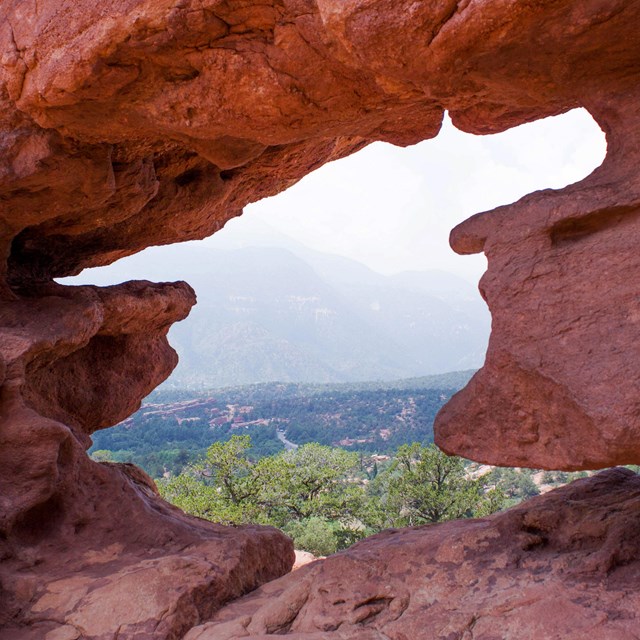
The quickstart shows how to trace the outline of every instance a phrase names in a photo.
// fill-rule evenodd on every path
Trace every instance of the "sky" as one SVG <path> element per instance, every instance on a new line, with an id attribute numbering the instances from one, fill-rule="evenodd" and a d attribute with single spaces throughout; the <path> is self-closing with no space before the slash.
<path id="1" fill-rule="evenodd" d="M 577 109 L 565 114 L 541 120 L 490 136 L 476 136 L 458 131 L 447 117 L 437 138 L 406 148 L 395 147 L 387 143 L 375 143 L 347 158 L 326 164 L 281 194 L 247 206 L 243 215 L 229 221 L 222 231 L 196 244 L 226 249 L 261 244 L 281 246 L 283 235 L 316 250 L 345 256 L 362 263 L 381 274 L 433 270 L 448 271 L 476 283 L 486 268 L 484 256 L 458 256 L 449 247 L 448 238 L 450 229 L 473 214 L 515 201 L 524 195 L 543 188 L 560 188 L 585 177 L 601 164 L 606 151 L 604 134 L 585 109 Z M 146 249 L 151 260 L 164 260 L 166 246 Z M 96 270 L 86 270 L 75 282 L 92 282 Z M 176 264 L 175 280 L 181 279 L 180 265 Z M 121 274 L 126 259 L 118 263 Z"/>
<path id="2" fill-rule="evenodd" d="M 577 109 L 563 115 L 545 119 L 490 136 L 476 136 L 456 130 L 447 117 L 437 138 L 406 148 L 395 147 L 386 143 L 375 143 L 349 157 L 323 166 L 283 193 L 248 206 L 242 217 L 231 220 L 221 232 L 203 241 L 205 245 L 217 247 L 251 245 L 252 239 L 271 230 L 282 233 L 316 250 L 350 257 L 381 273 L 390 274 L 407 270 L 446 270 L 476 282 L 487 266 L 483 256 L 458 256 L 449 248 L 448 235 L 454 226 L 475 213 L 513 202 L 530 192 L 545 188 L 560 188 L 584 178 L 602 163 L 606 150 L 605 136 L 585 109 Z"/>

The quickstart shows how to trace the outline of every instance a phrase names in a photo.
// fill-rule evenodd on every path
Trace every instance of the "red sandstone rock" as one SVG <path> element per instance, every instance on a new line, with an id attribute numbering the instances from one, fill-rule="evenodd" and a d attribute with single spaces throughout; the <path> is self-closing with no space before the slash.
<path id="1" fill-rule="evenodd" d="M 410 640 L 441 640 L 455 638 L 467 640 L 519 640 L 523 638 L 625 640 L 635 637 L 640 598 L 640 542 L 636 533 L 640 524 L 640 477 L 625 469 L 614 469 L 556 490 L 503 513 L 479 520 L 464 520 L 403 530 L 389 530 L 366 540 L 343 552 L 268 584 L 219 611 L 212 621 L 191 630 L 184 640 L 259 640 L 283 636 L 292 640 Z"/>
<path id="2" fill-rule="evenodd" d="M 91 432 L 111 425 L 134 411 L 143 397 L 170 372 L 178 358 L 165 340 L 170 323 L 185 316 L 195 300 L 192 290 L 183 283 L 156 285 L 146 282 L 131 282 L 111 288 L 42 286 L 37 297 L 6 301 L 0 313 L 2 329 L 0 340 L 5 367 L 0 422 L 0 630 L 1 639 L 113 638 L 116 631 L 124 638 L 176 638 L 223 603 L 289 570 L 294 558 L 291 542 L 275 529 L 253 527 L 230 529 L 188 517 L 160 499 L 150 478 L 131 465 L 98 464 L 86 457 Z"/>
<path id="3" fill-rule="evenodd" d="M 418 2 L 299 0 L 258 4 L 190 1 L 125 0 L 109 4 L 60 0 L 42 7 L 15 0 L 2 4 L 0 38 L 4 53 L 0 77 L 0 96 L 3 163 L 0 169 L 0 228 L 9 286 L 29 290 L 36 282 L 114 260 L 149 245 L 203 237 L 217 230 L 247 203 L 282 190 L 322 163 L 345 155 L 376 139 L 406 144 L 436 135 L 445 108 L 462 129 L 485 134 L 581 105 L 588 108 L 609 135 L 608 162 L 590 178 L 561 192 L 543 192 L 464 224 L 451 240 L 459 252 L 486 251 L 490 266 L 482 285 L 495 321 L 486 367 L 438 418 L 436 439 L 445 450 L 492 463 L 571 468 L 600 467 L 640 460 L 637 413 L 634 402 L 635 364 L 634 294 L 626 289 L 636 266 L 632 242 L 637 202 L 637 81 L 640 46 L 638 3 L 599 0 L 522 3 L 511 0 Z M 602 266 L 591 268 L 595 255 Z"/>
<path id="4" fill-rule="evenodd" d="M 108 289 L 58 287 L 51 279 L 112 261 L 151 245 L 204 237 L 218 230 L 246 204 L 282 190 L 323 163 L 349 154 L 376 139 L 408 144 L 436 135 L 446 108 L 459 128 L 476 133 L 493 132 L 579 106 L 587 107 L 607 133 L 609 148 L 606 164 L 587 180 L 559 192 L 545 191 L 466 222 L 451 235 L 460 253 L 486 251 L 490 264 L 481 286 L 495 319 L 486 365 L 439 416 L 435 434 L 443 448 L 483 461 L 570 469 L 639 461 L 637 300 L 638 150 L 639 3 L 626 0 L 566 0 L 530 2 L 511 0 L 284 0 L 257 2 L 218 0 L 51 0 L 47 2 L 5 0 L 0 7 L 0 294 L 0 613 L 16 633 L 62 640 L 80 631 L 85 637 L 174 638 L 230 598 L 286 571 L 294 560 L 289 541 L 270 529 L 226 530 L 181 516 L 158 500 L 147 484 L 85 457 L 91 433 L 125 418 L 176 363 L 165 336 L 170 324 L 186 315 L 194 297 L 186 286 L 131 283 Z M 349 617 L 391 620 L 404 606 L 406 596 L 381 593 Z M 483 522 L 448 526 L 452 537 L 493 527 Z M 126 596 L 138 587 L 151 590 L 140 603 Z M 176 569 L 192 550 L 194 560 L 184 572 Z M 493 566 L 479 585 L 489 594 Z M 560 566 L 548 584 L 564 586 Z M 371 545 L 392 545 L 397 536 L 379 538 Z M 585 581 L 585 599 L 600 595 Z M 114 619 L 97 614 L 99 600 Z M 622 603 L 613 612 L 625 621 Z M 448 583 L 452 595 L 464 587 Z M 398 619 L 411 628 L 407 612 Z"/>
<path id="5" fill-rule="evenodd" d="M 443 408 L 436 421 L 436 441 L 443 449 L 489 463 L 547 468 L 590 469 L 637 462 L 640 458 L 638 403 L 635 390 L 640 359 L 640 342 L 637 337 L 640 308 L 632 276 L 640 267 L 635 240 L 640 211 L 640 179 L 631 167 L 639 163 L 640 94 L 633 93 L 594 116 L 610 126 L 606 162 L 587 179 L 559 191 L 546 190 L 526 197 L 516 203 L 472 217 L 452 231 L 452 246 L 461 253 L 485 251 L 490 265 L 479 286 L 492 312 L 492 331 L 485 364 L 468 385 Z"/>
<path id="6" fill-rule="evenodd" d="M 637 5 L 622 0 L 522 4 L 512 0 L 413 2 L 323 0 L 317 3 L 295 0 L 254 5 L 221 1 L 125 0 L 109 4 L 60 0 L 41 7 L 14 0 L 2 4 L 0 37 L 5 53 L 0 79 L 4 129 L 13 132 L 4 142 L 5 173 L 0 192 L 8 191 L 16 204 L 6 215 L 12 236 L 20 233 L 12 252 L 11 269 L 14 280 L 29 279 L 41 272 L 64 276 L 88 265 L 102 264 L 152 244 L 202 237 L 216 231 L 246 203 L 281 190 L 324 162 L 349 153 L 374 139 L 407 144 L 436 135 L 445 107 L 462 129 L 481 132 L 495 131 L 584 104 L 593 107 L 635 85 L 633 70 L 638 57 Z M 38 196 L 46 187 L 48 207 L 40 207 Z"/>

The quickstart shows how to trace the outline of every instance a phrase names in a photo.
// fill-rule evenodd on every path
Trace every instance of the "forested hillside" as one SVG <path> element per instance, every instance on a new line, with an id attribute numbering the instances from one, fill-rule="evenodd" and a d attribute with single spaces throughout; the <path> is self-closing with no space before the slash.
<path id="1" fill-rule="evenodd" d="M 114 428 L 95 433 L 91 453 L 94 459 L 138 463 L 156 480 L 163 497 L 193 515 L 228 524 L 257 523 L 280 527 L 295 540 L 296 547 L 317 554 L 330 554 L 382 529 L 488 514 L 586 474 L 489 467 L 445 455 L 433 447 L 433 421 L 440 407 L 471 378 L 473 370 L 382 383 L 322 384 L 265 383 L 200 392 L 187 389 L 154 391 L 136 414 Z"/>
<path id="2" fill-rule="evenodd" d="M 98 457 L 139 464 L 155 477 L 171 472 L 179 472 L 183 466 L 201 456 L 212 442 L 228 440 L 234 434 L 249 434 L 252 440 L 252 455 L 258 457 L 275 453 L 283 448 L 285 440 L 297 445 L 313 442 L 364 452 L 388 453 L 405 443 L 415 442 L 430 443 L 433 439 L 433 421 L 439 409 L 471 377 L 472 371 L 383 383 L 370 383 L 318 385 L 268 383 L 204 392 L 185 390 L 155 391 L 138 412 L 116 427 L 95 433 L 91 451 Z"/>

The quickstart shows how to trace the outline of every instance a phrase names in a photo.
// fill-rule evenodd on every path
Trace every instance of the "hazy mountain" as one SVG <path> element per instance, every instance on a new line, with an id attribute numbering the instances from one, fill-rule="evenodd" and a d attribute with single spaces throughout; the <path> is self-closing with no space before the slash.
<path id="1" fill-rule="evenodd" d="M 259 246 L 223 249 L 181 244 L 145 252 L 106 268 L 86 273 L 74 280 L 106 284 L 131 279 L 160 281 L 184 279 L 197 291 L 198 303 L 187 320 L 172 327 L 169 339 L 180 355 L 180 364 L 165 386 L 178 387 L 214 387 L 271 381 L 294 382 L 336 382 L 396 379 L 479 367 L 483 361 L 489 329 L 489 314 L 472 284 L 446 272 L 410 272 L 389 276 L 380 275 L 363 265 L 343 257 L 319 253 L 285 238 L 279 246 Z"/>

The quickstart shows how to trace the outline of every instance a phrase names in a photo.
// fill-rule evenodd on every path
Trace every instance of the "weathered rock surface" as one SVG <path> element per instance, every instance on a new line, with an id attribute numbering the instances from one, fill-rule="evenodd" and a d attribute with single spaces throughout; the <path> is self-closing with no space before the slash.
<path id="1" fill-rule="evenodd" d="M 90 433 L 132 413 L 146 393 L 168 375 L 178 358 L 165 340 L 170 323 L 187 315 L 195 295 L 185 283 L 156 285 L 146 282 L 131 282 L 109 288 L 41 286 L 36 297 L 6 301 L 0 313 L 2 332 L 0 342 L 4 364 L 0 426 L 0 636 L 3 640 L 81 638 L 145 637 L 176 638 L 228 600 L 288 571 L 294 559 L 291 542 L 277 530 L 257 527 L 230 529 L 190 518 L 161 500 L 151 479 L 132 465 L 96 464 L 85 455 Z"/>
<path id="2" fill-rule="evenodd" d="M 549 468 L 590 469 L 611 465 L 634 463 L 640 459 L 639 418 L 636 388 L 639 377 L 640 343 L 637 339 L 640 323 L 640 304 L 633 281 L 640 264 L 635 242 L 640 228 L 640 177 L 633 168 L 640 160 L 640 93 L 630 93 L 612 105 L 592 113 L 607 126 L 608 155 L 603 165 L 585 180 L 560 191 L 545 191 L 529 195 L 518 202 L 469 219 L 451 232 L 452 246 L 461 253 L 485 251 L 490 265 L 479 286 L 492 311 L 492 333 L 484 367 L 442 411 L 436 422 L 436 439 L 443 449 L 490 463 Z"/>
<path id="3" fill-rule="evenodd" d="M 364 541 L 344 552 L 307 566 L 265 586 L 220 610 L 211 622 L 192 629 L 184 640 L 259 640 L 284 636 L 293 640 L 451 640 L 519 640 L 523 638 L 625 640 L 638 637 L 636 625 L 640 608 L 640 478 L 633 472 L 619 468 L 584 479 L 486 519 L 459 521 L 404 530 L 390 530 Z"/>
<path id="4" fill-rule="evenodd" d="M 610 148 L 606 164 L 588 179 L 566 190 L 541 192 L 464 224 L 451 238 L 459 252 L 486 251 L 490 265 L 482 286 L 495 320 L 486 367 L 441 416 L 436 428 L 441 447 L 487 462 L 570 468 L 599 467 L 640 460 L 638 413 L 632 398 L 636 379 L 635 295 L 629 287 L 638 266 L 632 246 L 637 206 L 638 69 L 640 8 L 637 2 L 595 0 L 522 3 L 511 0 L 417 2 L 302 0 L 229 2 L 225 0 L 123 0 L 109 4 L 60 0 L 43 5 L 11 0 L 1 7 L 0 128 L 3 132 L 0 177 L 0 236 L 9 290 L 28 291 L 35 282 L 78 272 L 82 267 L 107 263 L 146 246 L 203 237 L 217 230 L 246 203 L 280 191 L 323 163 L 350 153 L 375 139 L 407 144 L 436 135 L 446 108 L 457 127 L 484 134 L 585 105 L 607 133 Z"/>
<path id="5" fill-rule="evenodd" d="M 6 194 L 7 235 L 15 236 L 9 267 L 11 281 L 72 274 L 85 266 L 102 264 L 149 245 L 202 237 L 215 231 L 248 202 L 282 190 L 320 164 L 349 153 L 374 139 L 406 144 L 435 136 L 446 108 L 458 127 L 480 133 L 493 132 L 582 105 L 599 110 L 602 126 L 611 127 L 607 113 L 636 85 L 638 6 L 625 0 L 564 1 L 521 4 L 512 0 L 426 2 L 375 0 L 271 0 L 264 2 L 213 0 L 122 0 L 106 6 L 89 1 L 59 0 L 45 6 L 10 0 L 0 8 L 3 61 L 0 79 L 4 137 L 0 193 Z"/>
<path id="6" fill-rule="evenodd" d="M 299 570 L 298 569 L 319 559 L 319 558 L 308 552 L 300 550 L 295 550 L 295 561 L 291 571 Z M 320 558 L 323 559 L 324 557 Z"/>
<path id="7" fill-rule="evenodd" d="M 490 264 L 481 286 L 495 319 L 486 365 L 438 417 L 437 440 L 447 450 L 488 462 L 572 469 L 640 461 L 640 418 L 635 398 L 639 363 L 637 275 L 638 179 L 640 2 L 625 0 L 437 0 L 118 0 L 108 3 L 85 0 L 7 0 L 0 7 L 0 403 L 0 615 L 10 637 L 87 638 L 175 638 L 226 601 L 286 571 L 294 561 L 289 541 L 270 529 L 227 530 L 184 517 L 161 502 L 140 475 L 91 462 L 85 453 L 92 432 L 119 422 L 170 372 L 176 357 L 165 340 L 169 324 L 184 317 L 195 298 L 185 284 L 130 283 L 107 289 L 59 287 L 51 279 L 112 261 L 151 245 L 200 238 L 215 232 L 249 202 L 280 191 L 325 162 L 347 155 L 376 139 L 407 145 L 437 134 L 445 108 L 460 129 L 487 134 L 582 105 L 590 110 L 608 136 L 609 149 L 606 163 L 588 179 L 561 191 L 544 191 L 468 221 L 452 233 L 452 245 L 461 253 L 485 251 Z M 358 609 L 360 621 L 390 619 L 404 607 L 405 595 L 389 597 L 383 595 Z M 452 541 L 490 529 L 496 521 L 447 525 Z M 370 544 L 391 549 L 397 540 L 432 535 L 429 531 L 383 536 Z M 478 588 L 490 592 L 498 566 L 478 563 L 486 572 Z M 297 573 L 306 576 L 341 562 L 347 571 L 350 554 Z M 621 595 L 606 629 L 626 624 Z M 565 585 L 562 566 L 555 566 L 548 585 Z M 594 591 L 586 573 L 584 603 L 607 592 Z M 397 619 L 410 626 L 410 607 Z M 543 511 L 563 506 L 549 500 Z"/>

